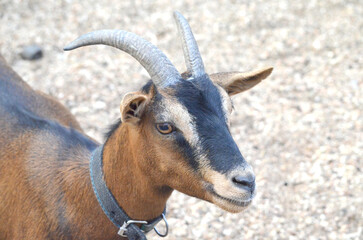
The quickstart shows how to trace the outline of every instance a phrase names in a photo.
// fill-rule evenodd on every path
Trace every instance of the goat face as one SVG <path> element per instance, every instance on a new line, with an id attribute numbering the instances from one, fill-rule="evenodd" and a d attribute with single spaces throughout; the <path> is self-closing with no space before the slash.
<path id="1" fill-rule="evenodd" d="M 245 161 L 231 135 L 229 129 L 229 116 L 232 108 L 229 96 L 242 92 L 254 86 L 271 73 L 272 67 L 245 74 L 236 72 L 207 75 L 204 70 L 203 62 L 189 25 L 186 20 L 178 11 L 174 15 L 181 37 L 188 73 L 182 76 L 162 52 L 152 44 L 134 34 L 119 30 L 102 30 L 83 35 L 67 46 L 64 50 L 71 50 L 79 47 L 96 44 L 105 44 L 115 47 L 128 53 L 138 60 L 150 74 L 152 81 L 140 91 L 127 94 L 121 104 L 121 119 L 124 124 L 132 128 L 129 141 L 137 144 L 138 152 L 144 153 L 143 159 L 148 161 L 139 164 L 141 168 L 161 184 L 188 194 L 214 203 L 226 210 L 233 212 L 238 212 L 244 209 L 251 201 L 255 193 L 255 177 L 251 167 Z"/>
<path id="2" fill-rule="evenodd" d="M 184 79 L 169 87 L 159 89 L 150 81 L 141 91 L 126 95 L 121 105 L 122 119 L 124 124 L 130 123 L 138 136 L 136 140 L 147 158 L 147 164 L 140 164 L 148 174 L 153 175 L 154 179 L 159 179 L 162 184 L 185 193 L 214 203 L 222 208 L 231 212 L 239 212 L 248 206 L 255 194 L 255 177 L 251 167 L 242 156 L 230 133 L 230 123 L 229 118 L 233 107 L 229 96 L 237 93 L 256 84 L 269 75 L 272 69 L 268 68 L 249 74 L 234 73 L 214 74 L 210 76 L 205 75 L 195 79 Z"/>

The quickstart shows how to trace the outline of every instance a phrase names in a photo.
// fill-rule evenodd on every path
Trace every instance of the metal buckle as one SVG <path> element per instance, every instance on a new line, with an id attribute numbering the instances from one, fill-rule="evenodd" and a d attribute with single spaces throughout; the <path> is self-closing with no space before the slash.
<path id="1" fill-rule="evenodd" d="M 163 221 L 164 219 L 165 225 L 165 233 L 163 234 L 158 231 L 156 227 L 154 227 L 154 231 L 161 237 L 165 237 L 169 234 L 168 233 L 169 228 L 168 223 L 164 214 L 163 212 L 162 215 L 161 214 Z"/>
<path id="2" fill-rule="evenodd" d="M 147 222 L 145 221 L 132 220 L 128 220 L 128 221 L 123 223 L 123 224 L 120 228 L 118 232 L 118 236 L 119 235 L 123 237 L 127 237 L 128 236 L 124 234 L 127 232 L 127 227 L 131 224 L 137 223 L 142 224 L 147 224 Z"/>

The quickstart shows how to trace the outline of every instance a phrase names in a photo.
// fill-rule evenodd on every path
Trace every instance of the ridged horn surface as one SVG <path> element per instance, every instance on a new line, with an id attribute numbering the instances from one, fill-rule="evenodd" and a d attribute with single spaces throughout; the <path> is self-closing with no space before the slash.
<path id="1" fill-rule="evenodd" d="M 156 86 L 162 88 L 177 82 L 182 78 L 180 74 L 164 53 L 151 43 L 137 35 L 136 34 L 121 30 L 100 30 L 88 33 L 81 36 L 66 46 L 63 50 L 67 51 L 72 50 L 80 47 L 99 44 L 108 45 L 119 49 L 129 54 L 137 60 L 147 71 Z"/>
<path id="2" fill-rule="evenodd" d="M 175 11 L 174 16 L 178 29 L 182 44 L 184 55 L 185 60 L 188 72 L 190 72 L 194 78 L 205 74 L 204 66 L 203 61 L 200 54 L 197 43 L 194 37 L 191 29 L 187 21 L 181 13 Z"/>

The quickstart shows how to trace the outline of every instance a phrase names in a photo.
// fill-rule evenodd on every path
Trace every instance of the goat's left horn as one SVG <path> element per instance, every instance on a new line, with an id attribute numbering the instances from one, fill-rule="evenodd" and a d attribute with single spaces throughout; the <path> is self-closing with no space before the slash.
<path id="1" fill-rule="evenodd" d="M 190 27 L 187 21 L 181 13 L 175 11 L 174 16 L 182 42 L 184 56 L 188 72 L 194 77 L 198 77 L 205 74 L 204 66 L 203 61 L 200 54 L 197 43 L 194 37 Z"/>
<path id="2" fill-rule="evenodd" d="M 66 51 L 72 50 L 84 46 L 99 44 L 102 44 L 112 46 L 124 51 L 134 57 L 147 71 L 156 86 L 162 88 L 180 81 L 182 78 L 180 74 L 168 58 L 166 57 L 164 53 L 151 43 L 137 35 L 123 30 L 99 30 L 81 36 L 72 42 L 63 49 Z"/>

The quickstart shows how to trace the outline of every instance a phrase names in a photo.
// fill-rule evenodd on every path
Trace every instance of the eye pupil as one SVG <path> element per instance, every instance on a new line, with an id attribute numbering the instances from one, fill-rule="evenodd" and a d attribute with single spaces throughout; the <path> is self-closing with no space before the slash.
<path id="1" fill-rule="evenodd" d="M 161 124 L 157 124 L 156 127 L 159 132 L 163 134 L 167 134 L 172 132 L 173 130 L 173 126 L 172 128 L 171 124 L 167 123 L 159 123 Z"/>
<path id="2" fill-rule="evenodd" d="M 166 124 L 162 125 L 160 127 L 161 130 L 166 131 L 169 129 L 169 126 Z"/>

